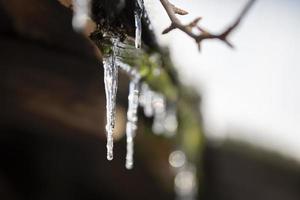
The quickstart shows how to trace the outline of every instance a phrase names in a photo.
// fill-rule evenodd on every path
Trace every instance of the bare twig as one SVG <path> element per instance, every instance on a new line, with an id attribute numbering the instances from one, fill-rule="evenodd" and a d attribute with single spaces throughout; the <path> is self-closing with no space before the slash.
<path id="1" fill-rule="evenodd" d="M 233 24 L 220 34 L 213 34 L 207 31 L 198 25 L 199 21 L 203 18 L 199 17 L 197 18 L 190 23 L 186 25 L 182 24 L 180 20 L 177 18 L 176 14 L 180 14 L 183 15 L 188 14 L 187 12 L 179 8 L 178 8 L 169 2 L 169 0 L 160 0 L 160 1 L 168 15 L 171 21 L 171 25 L 163 31 L 163 34 L 169 33 L 171 31 L 175 29 L 178 29 L 182 31 L 194 39 L 198 46 L 198 47 L 200 51 L 200 46 L 202 41 L 206 39 L 217 39 L 222 41 L 226 43 L 229 47 L 233 48 L 233 45 L 229 42 L 227 38 L 230 34 L 240 23 L 244 17 L 250 9 L 256 0 L 249 0 L 249 1 L 239 15 Z M 193 31 L 194 27 L 195 28 L 201 32 L 197 34 L 196 35 Z"/>

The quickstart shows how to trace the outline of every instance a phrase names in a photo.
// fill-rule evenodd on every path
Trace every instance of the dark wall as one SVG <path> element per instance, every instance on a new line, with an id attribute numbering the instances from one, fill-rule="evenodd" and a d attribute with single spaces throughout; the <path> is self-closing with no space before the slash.
<path id="1" fill-rule="evenodd" d="M 255 147 L 251 147 L 247 145 L 237 145 L 233 142 L 223 146 L 219 146 L 209 145 L 206 149 L 204 156 L 204 171 L 205 181 L 202 189 L 203 193 L 203 199 L 210 200 L 282 200 L 296 200 L 300 199 L 300 168 L 297 162 L 284 158 L 279 155 L 262 150 Z"/>

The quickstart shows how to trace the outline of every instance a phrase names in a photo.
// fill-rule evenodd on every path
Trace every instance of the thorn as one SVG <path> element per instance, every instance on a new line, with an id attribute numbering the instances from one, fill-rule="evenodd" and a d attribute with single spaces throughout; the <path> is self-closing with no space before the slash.
<path id="1" fill-rule="evenodd" d="M 170 26 L 163 30 L 162 34 L 166 34 L 175 29 L 176 28 L 172 23 Z"/>
<path id="2" fill-rule="evenodd" d="M 197 25 L 202 18 L 203 17 L 198 17 L 192 21 L 188 26 L 190 27 L 194 27 L 197 26 Z"/>
<path id="3" fill-rule="evenodd" d="M 225 38 L 224 40 L 221 40 L 225 42 L 225 44 L 227 44 L 230 48 L 234 49 L 235 48 L 233 44 Z"/>
<path id="4" fill-rule="evenodd" d="M 176 5 L 171 4 L 173 10 L 175 14 L 184 15 L 190 14 L 188 12 L 182 9 L 175 6 Z"/>
<path id="5" fill-rule="evenodd" d="M 196 43 L 197 45 L 198 51 L 201 52 L 201 46 L 200 42 Z"/>

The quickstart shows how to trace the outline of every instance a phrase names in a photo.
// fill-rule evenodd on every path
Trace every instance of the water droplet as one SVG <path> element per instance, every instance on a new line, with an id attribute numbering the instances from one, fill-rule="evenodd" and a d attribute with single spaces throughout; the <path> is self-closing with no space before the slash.
<path id="1" fill-rule="evenodd" d="M 178 150 L 173 152 L 172 152 L 169 157 L 169 163 L 172 167 L 177 168 L 183 167 L 185 165 L 186 161 L 186 157 L 184 153 L 182 151 Z"/>

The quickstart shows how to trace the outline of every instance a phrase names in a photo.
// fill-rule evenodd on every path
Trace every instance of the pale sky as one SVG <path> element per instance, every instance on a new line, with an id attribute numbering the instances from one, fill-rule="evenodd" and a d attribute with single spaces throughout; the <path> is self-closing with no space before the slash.
<path id="1" fill-rule="evenodd" d="M 233 51 L 219 41 L 208 41 L 203 43 L 201 53 L 198 52 L 193 40 L 179 31 L 175 31 L 167 35 L 160 35 L 161 31 L 169 25 L 169 20 L 158 1 L 146 0 L 146 5 L 149 12 L 160 43 L 170 47 L 172 57 L 181 75 L 183 81 L 196 87 L 202 95 L 203 101 L 201 107 L 203 114 L 208 137 L 221 139 L 228 138 L 237 138 L 294 157 L 300 161 L 300 25 L 300 1 L 294 0 L 258 0 L 240 28 L 229 38 L 237 48 Z M 246 1 L 242 0 L 173 0 L 172 2 L 189 11 L 190 15 L 182 18 L 184 22 L 188 22 L 198 16 L 203 16 L 202 25 L 208 29 L 217 32 L 222 30 L 233 21 Z"/>

